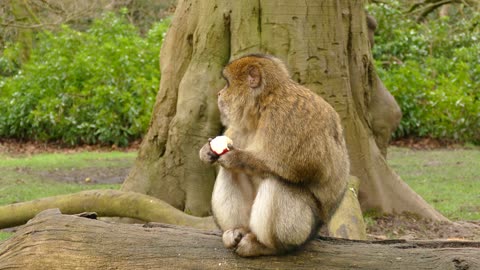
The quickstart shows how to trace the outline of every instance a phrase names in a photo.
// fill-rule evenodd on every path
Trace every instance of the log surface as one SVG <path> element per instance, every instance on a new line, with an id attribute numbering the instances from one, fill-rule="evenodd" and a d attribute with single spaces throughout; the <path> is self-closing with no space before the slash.
<path id="1" fill-rule="evenodd" d="M 169 225 L 160 225 L 144 227 L 138 225 L 116 224 L 75 216 L 63 215 L 57 210 L 48 210 L 41 213 L 31 220 L 14 235 L 0 245 L 0 269 L 371 269 L 480 269 L 480 242 L 456 241 L 410 241 L 398 240 L 376 241 L 356 241 L 326 238 L 317 238 L 300 250 L 288 255 L 265 257 L 250 259 L 241 258 L 231 251 L 223 247 L 219 231 L 209 231 Z"/>

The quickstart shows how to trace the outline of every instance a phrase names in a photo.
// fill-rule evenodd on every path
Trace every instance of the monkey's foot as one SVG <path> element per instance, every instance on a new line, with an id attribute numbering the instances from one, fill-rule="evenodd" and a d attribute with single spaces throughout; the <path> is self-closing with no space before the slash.
<path id="1" fill-rule="evenodd" d="M 236 249 L 235 251 L 239 256 L 244 257 L 249 257 L 267 255 L 272 255 L 276 253 L 276 250 L 272 248 L 267 247 L 258 241 L 256 237 L 253 233 L 248 233 L 248 234 L 244 236 L 238 244 Z"/>
<path id="2" fill-rule="evenodd" d="M 241 240 L 248 232 L 243 228 L 238 228 L 234 229 L 230 229 L 225 231 L 222 236 L 222 239 L 225 247 L 230 249 L 231 248 L 235 248 Z"/>

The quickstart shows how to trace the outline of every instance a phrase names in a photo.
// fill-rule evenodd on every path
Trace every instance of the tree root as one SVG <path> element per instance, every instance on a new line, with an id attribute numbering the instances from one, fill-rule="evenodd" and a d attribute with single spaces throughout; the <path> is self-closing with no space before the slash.
<path id="1" fill-rule="evenodd" d="M 173 207 L 162 200 L 143 194 L 132 192 L 125 192 L 114 190 L 91 190 L 70 194 L 51 197 L 25 202 L 8 205 L 0 206 L 0 228 L 6 228 L 21 225 L 25 223 L 43 210 L 54 208 L 59 208 L 62 213 L 67 214 L 76 214 L 84 212 L 96 212 L 99 216 L 106 217 L 125 217 L 137 219 L 147 222 L 158 222 L 192 227 L 202 229 L 212 229 L 216 228 L 212 217 L 206 217 L 202 218 L 189 215 Z"/>

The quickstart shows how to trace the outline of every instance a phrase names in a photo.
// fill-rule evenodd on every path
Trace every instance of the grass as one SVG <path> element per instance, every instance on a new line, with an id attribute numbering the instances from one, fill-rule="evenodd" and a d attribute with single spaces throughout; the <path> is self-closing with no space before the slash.
<path id="1" fill-rule="evenodd" d="M 388 161 L 392 168 L 420 195 L 429 203 L 447 217 L 453 220 L 480 220 L 480 149 L 435 150 L 423 151 L 416 151 L 405 148 L 391 147 L 389 150 Z M 58 170 L 99 168 L 99 170 L 118 167 L 129 167 L 133 164 L 136 154 L 135 152 L 81 152 L 69 154 L 58 153 L 52 154 L 40 154 L 29 156 L 12 156 L 0 155 L 0 205 L 31 200 L 44 197 L 77 192 L 82 190 L 111 188 L 118 189 L 121 184 L 102 184 L 76 183 L 52 180 L 49 176 L 35 173 L 41 171 L 45 172 Z M 0 232 L 0 241 L 10 237 L 10 233 Z"/>
<path id="2" fill-rule="evenodd" d="M 48 171 L 66 170 L 76 168 L 98 168 L 100 171 L 102 168 L 123 167 L 130 167 L 136 155 L 134 152 L 79 152 L 81 153 L 67 154 L 60 153 L 48 154 L 41 154 L 21 157 L 0 156 L 0 205 L 15 203 L 45 197 L 76 192 L 91 189 L 103 189 L 110 188 L 117 189 L 121 186 L 118 184 L 85 184 L 59 181 L 55 181 L 49 178 Z M 45 172 L 42 174 L 37 172 Z"/>
<path id="3" fill-rule="evenodd" d="M 413 150 L 406 148 L 390 147 L 388 155 L 388 162 L 407 184 L 440 212 L 451 220 L 480 220 L 480 149 L 476 148 L 468 149 L 461 149 L 449 150 L 445 149 L 437 150 Z"/>
<path id="4" fill-rule="evenodd" d="M 96 167 L 102 167 L 119 166 L 127 164 L 136 156 L 136 152 L 89 152 L 67 153 L 40 154 L 25 156 L 9 156 L 0 154 L 0 171 L 2 168 L 23 167 L 27 167 L 35 169 L 44 168 L 82 168 L 95 166 Z"/>
<path id="5" fill-rule="evenodd" d="M 13 234 L 8 232 L 4 232 L 0 231 L 0 244 L 1 242 L 1 241 L 5 240 L 12 236 Z"/>
<path id="6" fill-rule="evenodd" d="M 83 183 L 53 180 L 50 174 L 60 171 L 67 172 L 72 169 L 88 169 L 91 171 L 100 170 L 104 170 L 108 168 L 127 168 L 131 167 L 136 156 L 136 152 L 80 152 L 71 154 L 65 153 L 39 154 L 28 156 L 14 156 L 0 155 L 0 205 L 15 203 L 46 197 L 77 192 L 85 190 L 98 189 L 119 189 L 121 184 L 107 184 Z M 0 241 L 7 239 L 12 234 L 0 231 Z"/>

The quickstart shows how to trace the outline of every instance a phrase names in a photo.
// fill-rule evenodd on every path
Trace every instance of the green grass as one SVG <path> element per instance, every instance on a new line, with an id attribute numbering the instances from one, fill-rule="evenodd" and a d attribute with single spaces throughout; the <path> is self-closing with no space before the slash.
<path id="1" fill-rule="evenodd" d="M 389 147 L 388 162 L 407 184 L 426 200 L 430 204 L 447 217 L 452 220 L 480 220 L 480 148 L 448 150 L 447 149 L 435 150 L 413 150 L 405 148 Z"/>
<path id="2" fill-rule="evenodd" d="M 5 187 L 0 188 L 0 205 L 8 204 L 26 201 L 63 194 L 73 193 L 85 190 L 98 189 L 119 189 L 120 185 L 118 184 L 90 184 L 86 185 L 71 183 L 56 183 L 53 181 L 43 181 L 28 177 L 17 181 L 19 182 L 13 182 Z M 11 176 L 14 174 L 6 174 Z"/>
<path id="3" fill-rule="evenodd" d="M 39 154 L 28 156 L 8 156 L 0 153 L 0 172 L 2 168 L 23 167 L 27 167 L 35 169 L 43 168 L 82 168 L 95 166 L 98 167 L 105 167 L 122 165 L 126 163 L 119 164 L 119 160 L 132 159 L 136 156 L 136 152 L 80 152 L 71 154 L 65 153 Z"/>
<path id="4" fill-rule="evenodd" d="M 26 201 L 44 197 L 70 193 L 91 189 L 118 189 L 121 184 L 83 184 L 70 182 L 56 181 L 49 178 L 48 175 L 35 173 L 41 171 L 45 172 L 58 170 L 60 169 L 64 170 L 74 168 L 93 168 L 130 167 L 133 163 L 136 153 L 132 152 L 82 152 L 71 154 L 41 154 L 30 156 L 0 156 L 0 205 Z"/>
<path id="5" fill-rule="evenodd" d="M 80 183 L 52 180 L 50 174 L 60 171 L 66 172 L 70 169 L 94 169 L 103 170 L 116 167 L 127 168 L 132 166 L 137 153 L 133 152 L 80 152 L 69 154 L 63 153 L 27 155 L 21 156 L 11 156 L 0 153 L 0 205 L 8 204 L 32 200 L 46 197 L 77 192 L 84 190 L 95 189 L 119 189 L 121 184 L 108 184 Z M 8 239 L 13 233 L 0 231 L 0 241 Z"/>
<path id="6" fill-rule="evenodd" d="M 77 192 L 85 190 L 98 189 L 119 189 L 120 184 L 109 184 L 79 183 L 53 180 L 48 176 L 48 172 L 52 171 L 88 168 L 93 169 L 111 168 L 120 167 L 126 168 L 131 167 L 136 156 L 136 152 L 80 152 L 69 154 L 62 153 L 46 154 L 39 154 L 28 156 L 11 156 L 0 154 L 0 205 L 15 203 L 46 197 Z M 0 231 L 0 241 L 8 239 L 13 233 Z"/>
<path id="7" fill-rule="evenodd" d="M 4 232 L 0 231 L 0 242 L 7 239 L 11 236 L 14 234 L 9 232 Z"/>

